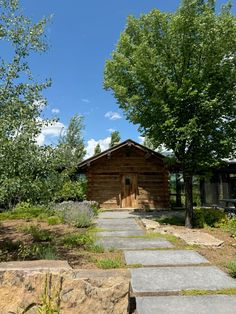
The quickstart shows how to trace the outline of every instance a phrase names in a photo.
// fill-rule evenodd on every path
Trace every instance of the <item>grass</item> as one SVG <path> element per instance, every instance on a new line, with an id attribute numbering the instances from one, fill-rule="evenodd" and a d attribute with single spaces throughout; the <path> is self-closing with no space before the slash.
<path id="1" fill-rule="evenodd" d="M 124 264 L 120 258 L 103 258 L 105 259 L 100 259 L 96 261 L 97 268 L 98 267 L 102 269 L 113 269 L 120 268 L 124 267 Z"/>
<path id="2" fill-rule="evenodd" d="M 200 290 L 196 289 L 190 290 L 183 290 L 181 291 L 181 295 L 188 296 L 207 295 L 236 295 L 236 288 L 225 288 L 227 289 L 210 290 Z"/>
<path id="3" fill-rule="evenodd" d="M 94 240 L 92 236 L 86 233 L 72 233 L 64 236 L 61 242 L 64 245 L 70 247 L 89 247 L 94 244 Z"/>
<path id="4" fill-rule="evenodd" d="M 29 234 L 33 237 L 33 241 L 36 242 L 45 242 L 52 241 L 53 237 L 52 233 L 50 231 L 41 229 L 38 225 L 31 225 L 29 226 L 28 226 L 20 228 L 22 232 Z"/>
<path id="5" fill-rule="evenodd" d="M 94 253 L 104 253 L 105 251 L 104 247 L 102 245 L 94 244 L 95 243 L 92 244 L 87 246 L 87 251 Z"/>
<path id="6" fill-rule="evenodd" d="M 227 269 L 228 268 L 230 275 L 234 278 L 236 278 L 236 260 L 233 260 L 229 262 L 226 264 Z"/>

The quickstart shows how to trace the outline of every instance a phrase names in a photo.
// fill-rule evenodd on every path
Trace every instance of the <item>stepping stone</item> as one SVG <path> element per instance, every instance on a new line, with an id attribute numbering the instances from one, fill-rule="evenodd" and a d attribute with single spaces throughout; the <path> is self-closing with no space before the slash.
<path id="1" fill-rule="evenodd" d="M 206 263 L 210 262 L 202 256 L 196 252 L 189 250 L 163 250 L 159 251 L 124 251 L 126 263 L 129 265 L 136 264 L 140 264 L 146 266 L 154 266 L 185 265 L 199 264 Z"/>
<path id="2" fill-rule="evenodd" d="M 98 232 L 96 233 L 97 237 L 121 237 L 138 236 L 142 236 L 146 233 L 144 231 L 140 230 L 127 230 L 125 231 L 108 231 Z"/>
<path id="3" fill-rule="evenodd" d="M 99 224 L 104 224 L 111 225 L 109 224 L 115 225 L 113 224 L 118 225 L 137 225 L 137 224 L 136 220 L 132 218 L 133 219 L 102 219 L 99 218 L 95 221 Z"/>
<path id="4" fill-rule="evenodd" d="M 149 268 L 143 268 L 131 269 L 131 285 L 134 293 L 144 293 L 151 292 L 149 293 L 171 292 L 176 291 L 197 289 L 208 290 L 214 290 L 228 288 L 236 288 L 236 280 L 232 278 L 216 267 L 210 266 L 189 266 L 187 267 L 171 267 Z"/>
<path id="5" fill-rule="evenodd" d="M 236 296 L 224 295 L 212 295 L 210 296 L 177 296 L 155 297 L 137 297 L 136 300 L 137 314 L 152 314 L 156 313 L 165 314 L 236 314 Z"/>
<path id="6" fill-rule="evenodd" d="M 130 218 L 134 218 L 138 216 L 134 214 L 131 213 L 133 212 L 123 211 L 115 211 L 111 212 L 107 211 L 109 212 L 103 212 L 99 214 L 99 218 L 112 219 L 122 218 L 123 219 Z"/>
<path id="7" fill-rule="evenodd" d="M 141 238 L 105 238 L 104 236 L 104 238 L 97 240 L 96 243 L 103 246 L 108 249 L 112 248 L 121 249 L 148 249 L 167 248 L 173 248 L 173 245 L 168 241 L 164 239 L 157 238 L 153 239 Z"/>
<path id="8" fill-rule="evenodd" d="M 0 271 L 17 270 L 33 271 L 40 270 L 48 270 L 55 271 L 66 270 L 70 270 L 72 269 L 70 265 L 69 265 L 67 261 L 59 260 L 36 260 L 34 261 L 20 261 L 4 262 L 0 263 Z"/>
<path id="9" fill-rule="evenodd" d="M 130 230 L 137 231 L 141 231 L 143 230 L 140 226 L 136 225 L 125 225 L 109 224 L 110 225 L 106 224 L 102 224 L 98 223 L 97 226 L 98 228 L 105 229 L 105 231 L 123 231 Z"/>

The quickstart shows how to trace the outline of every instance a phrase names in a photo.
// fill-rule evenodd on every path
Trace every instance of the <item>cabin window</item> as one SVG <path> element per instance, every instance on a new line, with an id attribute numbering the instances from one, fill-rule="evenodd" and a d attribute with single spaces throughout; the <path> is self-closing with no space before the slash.
<path id="1" fill-rule="evenodd" d="M 125 185 L 129 186 L 130 184 L 131 186 L 131 182 L 130 178 L 125 178 Z"/>

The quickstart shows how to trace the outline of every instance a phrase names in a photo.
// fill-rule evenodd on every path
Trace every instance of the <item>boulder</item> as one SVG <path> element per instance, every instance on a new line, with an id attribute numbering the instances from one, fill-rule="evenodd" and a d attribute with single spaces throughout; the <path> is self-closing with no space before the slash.
<path id="1" fill-rule="evenodd" d="M 0 314 L 6 314 L 15 313 L 19 314 L 23 313 L 30 314 L 43 313 L 48 313 L 45 309 L 50 304 L 52 310 L 61 314 L 93 313 L 106 314 L 120 314 L 127 313 L 128 301 L 129 278 L 126 273 L 117 271 L 115 272 L 108 271 L 106 276 L 106 271 L 102 271 L 100 275 L 98 270 L 94 275 L 93 272 L 81 274 L 79 270 L 49 272 L 47 271 L 8 270 L 0 272 Z"/>

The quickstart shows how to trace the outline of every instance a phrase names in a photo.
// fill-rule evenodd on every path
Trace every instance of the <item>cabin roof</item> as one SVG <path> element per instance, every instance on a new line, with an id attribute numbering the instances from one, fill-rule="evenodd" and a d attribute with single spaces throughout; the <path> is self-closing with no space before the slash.
<path id="1" fill-rule="evenodd" d="M 127 139 L 127 140 L 104 151 L 97 155 L 91 157 L 85 160 L 78 164 L 78 168 L 82 168 L 86 166 L 88 166 L 92 163 L 107 155 L 108 155 L 124 147 L 134 147 L 151 155 L 160 159 L 160 158 L 163 159 L 166 157 L 161 154 L 142 145 L 130 139 Z"/>

